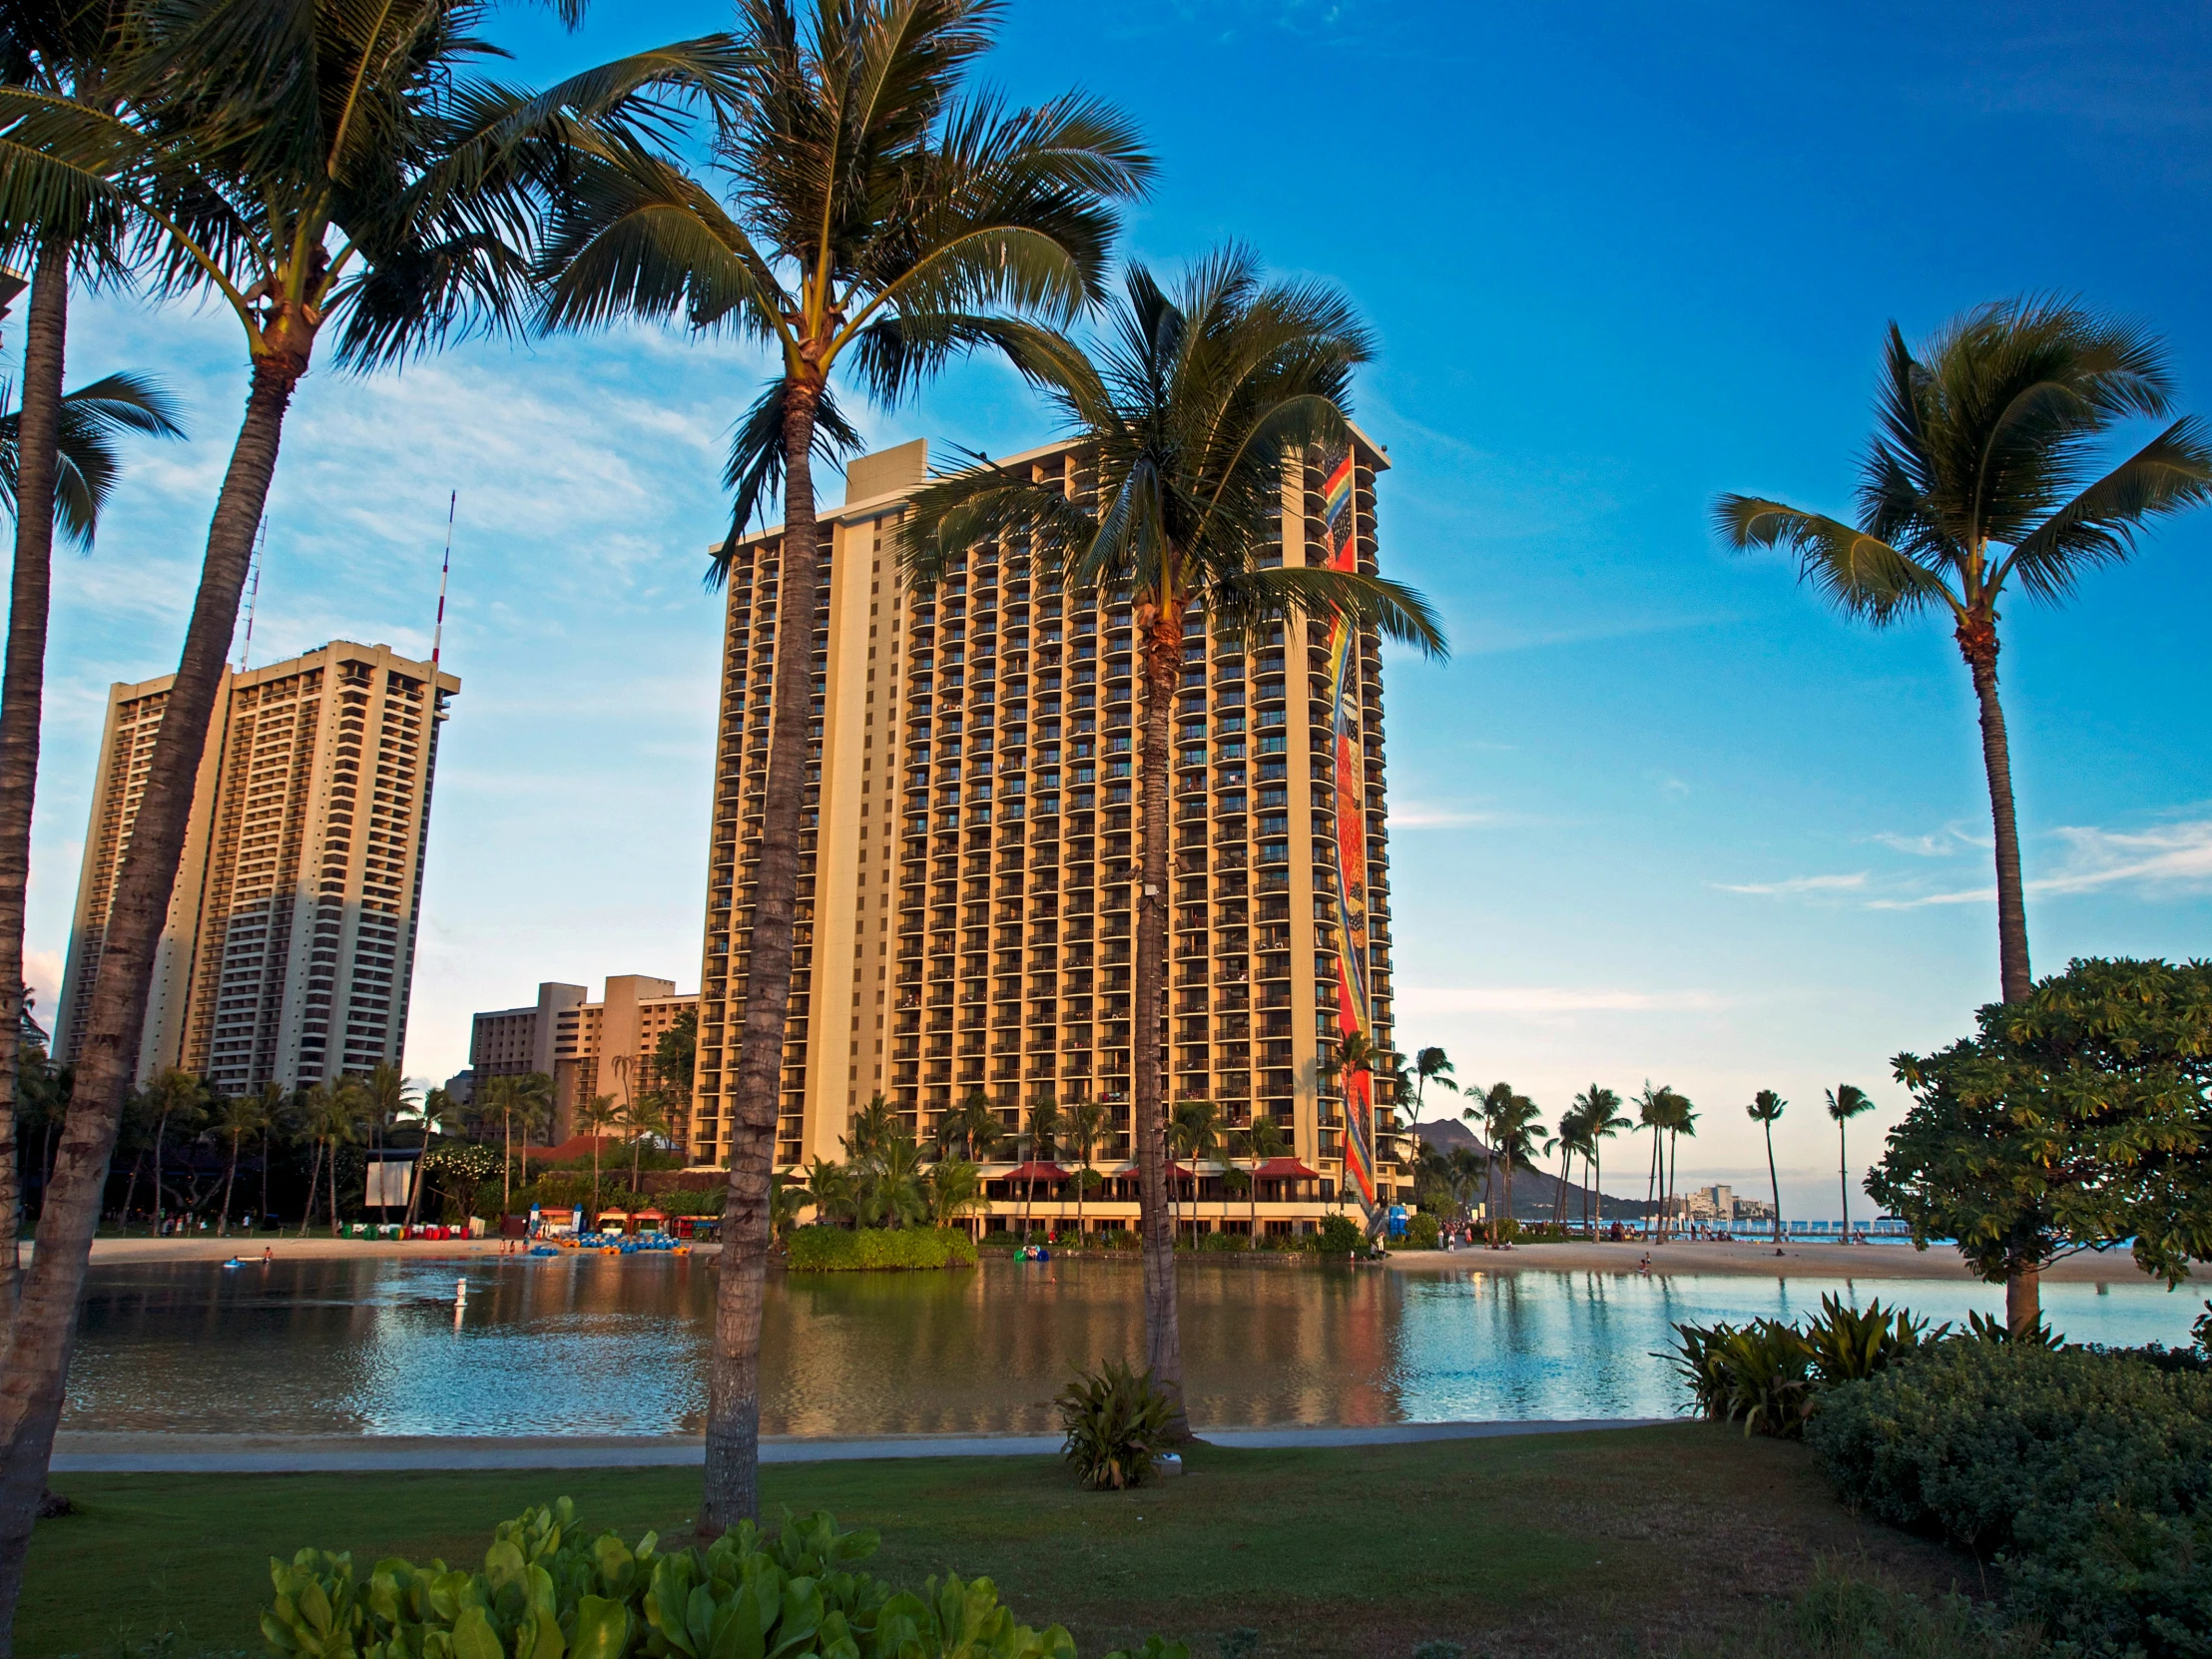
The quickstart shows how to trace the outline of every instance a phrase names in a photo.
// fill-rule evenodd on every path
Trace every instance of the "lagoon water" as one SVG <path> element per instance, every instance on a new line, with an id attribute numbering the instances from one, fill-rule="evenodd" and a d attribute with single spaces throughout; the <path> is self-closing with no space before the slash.
<path id="1" fill-rule="evenodd" d="M 715 1277 L 706 1259 L 296 1260 L 227 1271 L 214 1262 L 95 1267 L 90 1274 L 66 1427 L 79 1430 L 409 1435 L 681 1433 L 703 1426 L 703 1359 Z M 2001 1291 L 1972 1283 L 1524 1271 L 1425 1273 L 1200 1259 L 1180 1265 L 1181 1316 L 1191 1416 L 1200 1427 L 1662 1415 L 1681 1409 L 1684 1394 L 1662 1357 L 1674 1322 L 1807 1314 L 1825 1293 L 1904 1304 L 1939 1320 L 2001 1311 Z M 1049 1399 L 1077 1367 L 1142 1353 L 1139 1267 L 1132 1261 L 984 1262 L 976 1271 L 775 1277 L 765 1329 L 763 1432 L 782 1435 L 1044 1432 L 1056 1426 Z M 2185 1346 L 2204 1293 L 2132 1283 L 2046 1285 L 2047 1316 L 2070 1341 Z M 455 1280 L 465 1272 L 469 1295 L 456 1311 Z"/>

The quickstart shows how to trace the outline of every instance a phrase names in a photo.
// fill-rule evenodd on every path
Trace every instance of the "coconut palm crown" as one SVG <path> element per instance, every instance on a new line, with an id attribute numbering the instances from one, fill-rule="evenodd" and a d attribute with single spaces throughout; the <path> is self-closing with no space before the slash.
<path id="1" fill-rule="evenodd" d="M 1856 525 L 1766 498 L 1729 494 L 1717 500 L 1713 515 L 1721 538 L 1738 549 L 1776 548 L 1796 555 L 1801 577 L 1841 612 L 1880 627 L 1928 611 L 1947 616 L 1976 692 L 1995 836 L 2001 989 L 2005 1001 L 2025 1000 L 2031 983 L 2007 735 L 1997 687 L 1999 601 L 2010 587 L 2048 605 L 2065 601 L 2088 570 L 2129 558 L 2147 521 L 2199 505 L 2212 495 L 2212 443 L 2200 418 L 2179 417 L 2114 466 L 2099 442 L 2126 418 L 2166 419 L 2173 411 L 2172 377 L 2163 343 L 2148 331 L 2064 299 L 2029 295 L 1982 305 L 1938 329 L 1916 353 L 1892 322 L 1878 397 L 1879 425 L 1862 462 Z"/>
<path id="2" fill-rule="evenodd" d="M 1279 622 L 1341 620 L 1441 656 L 1444 643 L 1426 603 L 1405 587 L 1355 571 L 1267 566 L 1271 513 L 1282 510 L 1285 464 L 1312 446 L 1348 444 L 1352 374 L 1372 346 L 1348 299 L 1326 283 L 1266 281 L 1252 253 L 1233 246 L 1201 260 L 1171 288 L 1134 264 L 1089 349 L 1039 330 L 1007 342 L 1015 363 L 1036 384 L 1097 483 L 1086 500 L 976 455 L 917 494 L 901 531 L 901 562 L 923 588 L 935 584 L 972 546 L 1005 542 L 1029 552 L 1041 582 L 1087 601 L 1109 594 L 1129 602 L 1143 682 L 1140 802 L 1143 870 L 1136 899 L 1133 1005 L 1145 1034 L 1159 1015 L 1167 959 L 1170 736 L 1187 624 L 1211 622 L 1218 637 L 1237 641 Z M 1167 1202 L 1159 1046 L 1140 1034 L 1132 1066 L 1133 1152 L 1140 1167 L 1148 1365 L 1173 1403 L 1171 1431 L 1186 1434 Z"/>

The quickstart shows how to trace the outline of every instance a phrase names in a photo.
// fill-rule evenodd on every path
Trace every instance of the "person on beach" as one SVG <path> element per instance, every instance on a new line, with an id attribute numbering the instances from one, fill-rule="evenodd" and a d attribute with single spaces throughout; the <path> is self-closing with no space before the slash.
<path id="1" fill-rule="evenodd" d="M 1652 1259 L 1648 1251 L 1641 1258 L 1639 1264 L 1639 1272 L 1641 1276 L 1649 1277 L 1652 1266 Z"/>

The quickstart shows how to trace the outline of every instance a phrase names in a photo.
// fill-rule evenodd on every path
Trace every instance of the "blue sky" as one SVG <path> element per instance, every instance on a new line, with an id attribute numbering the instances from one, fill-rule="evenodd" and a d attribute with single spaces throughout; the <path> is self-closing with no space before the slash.
<path id="1" fill-rule="evenodd" d="M 1704 526 L 1713 493 L 1738 488 L 1845 511 L 1887 321 L 1918 335 L 1977 300 L 2052 288 L 2149 320 L 2169 336 L 2187 408 L 2212 409 L 2212 325 L 2204 316 L 2212 24 L 2166 8 L 1860 7 L 1804 16 L 1752 5 L 1486 7 L 1135 0 L 1114 9 L 1015 5 L 989 77 L 1018 100 L 1081 84 L 1134 112 L 1163 162 L 1159 193 L 1131 218 L 1129 251 L 1166 267 L 1231 238 L 1352 291 L 1382 341 L 1357 411 L 1394 461 L 1380 490 L 1385 560 L 1440 603 L 1456 650 L 1449 666 L 1398 665 L 1388 695 L 1401 1048 L 1441 1042 L 1469 1080 L 1509 1079 L 1555 1113 L 1580 1086 L 1672 1082 L 1705 1114 L 1683 1175 L 1764 1186 L 1764 1159 L 1741 1105 L 1765 1085 L 1794 1101 L 1776 1139 L 1792 1209 L 1835 1214 L 1837 1150 L 1820 1091 L 1855 1080 L 1882 1103 L 1852 1136 L 1857 1167 L 1904 1106 L 1888 1057 L 1955 1037 L 1996 986 L 1984 793 L 1964 670 L 1933 622 L 1876 635 L 1828 617 L 1780 565 L 1721 553 Z M 698 585 L 727 428 L 760 370 L 734 346 L 636 328 L 580 340 L 469 346 L 390 378 L 311 377 L 295 404 L 275 494 L 256 660 L 345 635 L 426 651 L 447 489 L 462 492 L 446 659 L 465 681 L 440 763 L 408 1069 L 439 1078 L 464 1063 L 470 1011 L 528 1000 L 536 981 L 655 971 L 697 985 L 718 618 Z M 2012 728 L 2039 971 L 2079 953 L 2203 954 L 2212 917 L 2212 760 L 2203 741 L 2211 515 L 2173 525 L 2060 614 L 2012 608 L 2000 668 Z M 48 1009 L 66 935 L 105 685 L 173 668 L 202 538 L 245 390 L 240 342 L 227 317 L 100 300 L 80 307 L 71 378 L 129 364 L 168 376 L 192 411 L 194 442 L 142 454 L 95 554 L 60 571 L 30 940 Z M 886 443 L 919 434 L 1003 452 L 1047 435 L 1009 375 L 978 363 L 866 426 Z M 609 5 L 575 38 L 518 9 L 495 27 L 531 80 L 723 22 L 715 4 Z M 1625 1147 L 1607 1186 L 1641 1192 Z"/>

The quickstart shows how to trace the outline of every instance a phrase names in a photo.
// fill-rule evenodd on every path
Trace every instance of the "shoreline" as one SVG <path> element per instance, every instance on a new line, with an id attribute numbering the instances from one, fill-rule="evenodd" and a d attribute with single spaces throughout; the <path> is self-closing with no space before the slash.
<path id="1" fill-rule="evenodd" d="M 1779 1257 L 1772 1243 L 1683 1241 L 1648 1246 L 1634 1239 L 1622 1242 L 1574 1242 L 1530 1244 L 1492 1251 L 1480 1246 L 1445 1252 L 1400 1253 L 1358 1268 L 1418 1275 L 1531 1272 L 1593 1272 L 1635 1276 L 1642 1255 L 1651 1254 L 1653 1277 L 1706 1276 L 1980 1282 L 1948 1246 L 1917 1251 L 1909 1244 L 1785 1244 Z M 93 1266 L 226 1261 L 235 1255 L 251 1267 L 267 1246 L 281 1260 L 499 1261 L 499 1240 L 397 1241 L 264 1235 L 249 1237 L 100 1238 L 91 1246 Z M 2160 1284 L 2138 1268 L 2127 1251 L 2072 1256 L 2044 1271 L 2044 1283 Z M 1071 1254 L 1070 1260 L 1136 1261 L 1134 1253 L 1116 1252 L 1095 1257 Z M 707 1243 L 694 1251 L 702 1259 L 719 1256 L 721 1246 Z M 1233 1253 L 1208 1254 L 1191 1260 L 1236 1259 Z M 1295 1265 L 1296 1258 L 1268 1257 L 1269 1264 Z M 27 1267 L 34 1249 L 26 1240 L 24 1258 Z"/>

